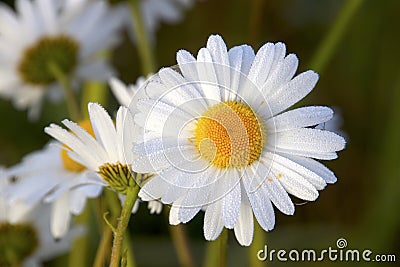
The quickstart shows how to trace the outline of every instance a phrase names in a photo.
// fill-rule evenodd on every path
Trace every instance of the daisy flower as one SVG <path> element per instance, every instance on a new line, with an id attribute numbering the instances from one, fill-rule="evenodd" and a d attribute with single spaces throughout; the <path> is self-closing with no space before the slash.
<path id="1" fill-rule="evenodd" d="M 201 209 L 205 210 L 204 225 L 204 235 L 207 240 L 215 240 L 224 228 L 233 229 L 239 244 L 246 246 L 251 244 L 253 236 L 253 214 L 262 228 L 266 231 L 273 229 L 275 224 L 274 206 L 284 214 L 293 215 L 295 208 L 289 194 L 307 201 L 314 201 L 325 186 L 336 181 L 335 175 L 317 160 L 331 160 L 337 158 L 336 152 L 345 148 L 345 139 L 331 132 L 310 127 L 331 120 L 333 112 L 329 107 L 312 106 L 286 110 L 311 92 L 318 80 L 318 73 L 307 71 L 295 76 L 299 59 L 293 54 L 286 55 L 286 46 L 282 43 L 266 43 L 255 53 L 249 45 L 236 46 L 228 50 L 222 38 L 216 34 L 208 38 L 207 46 L 199 50 L 196 58 L 183 49 L 177 53 L 178 70 L 171 68 L 164 68 L 143 87 L 146 96 L 138 100 L 136 108 L 140 111 L 135 115 L 135 122 L 143 127 L 141 143 L 134 146 L 134 153 L 139 155 L 133 161 L 132 170 L 157 174 L 140 189 L 139 196 L 146 201 L 159 198 L 163 204 L 171 204 L 170 224 L 188 223 Z"/>
<path id="2" fill-rule="evenodd" d="M 78 237 L 82 233 L 82 229 L 76 228 L 72 229 L 65 235 L 63 239 L 54 239 L 50 232 L 50 205 L 46 204 L 30 205 L 20 202 L 10 204 L 6 196 L 2 193 L 10 184 L 10 180 L 1 175 L 0 178 L 0 266 L 21 266 L 25 267 L 32 266 L 41 266 L 41 263 L 49 260 L 68 251 L 74 238 Z"/>
<path id="3" fill-rule="evenodd" d="M 21 163 L 15 165 L 5 170 L 3 175 L 16 181 L 9 186 L 5 192 L 11 204 L 19 202 L 28 203 L 40 203 L 38 202 L 52 203 L 51 214 L 51 232 L 55 238 L 59 238 L 65 235 L 68 231 L 72 215 L 79 215 L 83 210 L 86 204 L 86 199 L 96 197 L 101 194 L 102 187 L 98 185 L 88 185 L 76 187 L 77 184 L 89 184 L 100 180 L 83 166 L 69 158 L 65 151 L 60 144 L 54 142 L 47 145 L 44 149 L 31 153 L 24 157 Z M 87 122 L 80 124 L 86 128 L 91 125 Z"/>
<path id="4" fill-rule="evenodd" d="M 75 123 L 66 119 L 61 122 L 72 132 L 69 132 L 56 124 L 52 124 L 45 128 L 45 132 L 67 146 L 68 154 L 72 159 L 78 162 L 90 170 L 99 174 L 102 179 L 102 184 L 110 187 L 118 193 L 125 194 L 129 188 L 136 186 L 136 183 L 141 183 L 149 178 L 152 175 L 132 172 L 129 165 L 135 156 L 132 152 L 132 147 L 138 135 L 138 130 L 134 123 L 133 118 L 128 108 L 121 106 L 117 113 L 115 125 L 113 121 L 106 111 L 98 103 L 89 103 L 88 107 L 91 125 L 92 129 L 94 130 L 95 138 L 89 134 L 81 127 Z"/>
<path id="5" fill-rule="evenodd" d="M 103 1 L 90 2 L 84 0 L 80 1 L 68 0 L 64 1 L 42 0 L 16 0 L 16 12 L 2 2 L 0 5 L 0 96 L 11 100 L 18 109 L 29 109 L 29 115 L 32 119 L 38 116 L 43 98 L 47 96 L 52 100 L 58 100 L 62 95 L 56 76 L 61 74 L 71 79 L 73 83 L 83 79 L 108 79 L 113 71 L 104 57 L 100 57 L 99 52 L 114 47 L 118 39 L 117 31 L 123 22 L 122 15 L 124 11 L 120 9 L 112 9 Z"/>

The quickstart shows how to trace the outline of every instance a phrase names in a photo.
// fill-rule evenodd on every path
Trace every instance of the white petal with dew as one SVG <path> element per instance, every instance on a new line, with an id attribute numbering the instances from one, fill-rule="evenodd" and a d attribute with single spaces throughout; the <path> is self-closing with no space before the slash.
<path id="1" fill-rule="evenodd" d="M 249 246 L 251 243 L 253 238 L 254 230 L 253 214 L 250 202 L 247 195 L 243 185 L 241 187 L 241 199 L 240 210 L 238 220 L 234 227 L 234 231 L 237 241 L 243 246 Z"/>

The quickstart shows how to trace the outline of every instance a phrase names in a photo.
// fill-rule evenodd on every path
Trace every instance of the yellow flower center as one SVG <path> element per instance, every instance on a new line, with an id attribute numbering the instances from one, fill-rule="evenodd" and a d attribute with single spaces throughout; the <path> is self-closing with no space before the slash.
<path id="1" fill-rule="evenodd" d="M 87 168 L 69 157 L 67 150 L 63 149 L 62 151 L 61 149 L 61 156 L 63 163 L 65 169 L 72 172 L 80 172 L 86 169 Z M 85 120 L 78 123 L 78 125 L 82 127 L 84 129 L 90 134 L 94 137 L 95 137 L 91 124 L 89 120 Z M 64 147 L 68 148 L 68 147 L 64 145 Z"/>
<path id="2" fill-rule="evenodd" d="M 248 105 L 242 103 L 230 101 L 232 102 L 224 102 L 216 104 L 205 111 L 197 122 L 194 132 L 194 142 L 199 153 L 202 157 L 218 168 L 241 168 L 249 165 L 260 157 L 266 138 L 266 130 L 263 122 Z"/>
<path id="3" fill-rule="evenodd" d="M 57 80 L 52 69 L 51 70 L 51 65 L 55 66 L 57 69 L 65 75 L 69 75 L 75 68 L 78 62 L 79 45 L 73 38 L 61 35 L 59 36 L 51 36 L 43 37 L 24 51 L 17 67 L 22 79 L 27 83 L 38 85 L 48 85 Z"/>

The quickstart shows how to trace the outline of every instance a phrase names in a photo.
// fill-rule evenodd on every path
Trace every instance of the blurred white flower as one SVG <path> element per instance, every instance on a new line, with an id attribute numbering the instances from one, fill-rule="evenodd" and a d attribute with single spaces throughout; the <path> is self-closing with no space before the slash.
<path id="1" fill-rule="evenodd" d="M 73 161 L 64 153 L 59 143 L 53 142 L 41 150 L 33 152 L 24 157 L 21 163 L 15 165 L 5 170 L 3 176 L 16 181 L 8 186 L 7 190 L 3 193 L 7 194 L 8 200 L 13 206 L 15 203 L 36 204 L 41 202 L 48 203 L 52 203 L 51 210 L 51 232 L 55 238 L 59 238 L 65 235 L 69 229 L 72 214 L 77 215 L 82 212 L 86 204 L 86 199 L 96 197 L 101 193 L 102 187 L 98 185 L 88 185 L 76 187 L 77 184 L 86 184 L 96 178 L 95 174 L 90 175 L 89 171 L 81 165 Z"/>
<path id="2" fill-rule="evenodd" d="M 145 25 L 151 36 L 153 36 L 161 23 L 166 23 L 170 24 L 177 23 L 183 19 L 184 8 L 185 9 L 191 8 L 195 1 L 196 0 L 141 0 L 140 5 L 143 18 Z"/>
<path id="3" fill-rule="evenodd" d="M 118 30 L 123 22 L 123 10 L 119 8 L 112 9 L 103 1 L 91 2 L 87 0 L 67 0 L 63 1 L 45 0 L 16 0 L 16 12 L 2 2 L 0 5 L 0 96 L 11 100 L 18 109 L 29 109 L 29 118 L 37 118 L 40 111 L 42 100 L 46 96 L 52 100 L 59 100 L 63 94 L 55 77 L 55 72 L 59 71 L 72 80 L 73 85 L 83 79 L 106 79 L 110 77 L 113 71 L 106 58 L 99 52 L 113 48 L 119 40 Z"/>
<path id="4" fill-rule="evenodd" d="M 311 92 L 318 80 L 318 73 L 307 71 L 295 76 L 299 64 L 295 54 L 286 55 L 286 46 L 282 43 L 266 43 L 255 53 L 249 45 L 236 46 L 228 50 L 222 38 L 216 34 L 208 38 L 207 47 L 200 49 L 196 58 L 183 49 L 177 53 L 179 71 L 165 67 L 145 85 L 145 97 L 137 100 L 135 122 L 143 128 L 142 137 L 143 143 L 134 146 L 134 153 L 138 155 L 133 161 L 132 169 L 137 172 L 157 174 L 139 191 L 139 196 L 146 201 L 158 199 L 165 204 L 172 204 L 170 215 L 170 224 L 188 223 L 201 209 L 205 210 L 204 223 L 204 235 L 207 240 L 215 240 L 224 228 L 233 229 L 236 237 L 241 245 L 250 245 L 253 238 L 253 214 L 264 231 L 274 229 L 275 217 L 273 205 L 286 215 L 293 215 L 295 208 L 289 194 L 308 201 L 314 201 L 325 186 L 336 181 L 335 175 L 317 160 L 331 160 L 337 158 L 337 152 L 345 148 L 345 140 L 332 132 L 309 128 L 332 119 L 333 112 L 330 108 L 319 106 L 303 107 L 284 112 Z"/>
<path id="5" fill-rule="evenodd" d="M 186 10 L 192 7 L 195 1 L 196 0 L 139 0 L 139 7 L 145 29 L 150 39 L 155 43 L 155 38 L 156 32 L 162 23 L 172 24 L 180 22 L 183 19 L 185 10 Z M 136 23 L 132 19 L 128 7 L 125 14 L 126 23 L 130 29 L 132 28 L 134 23 Z M 129 33 L 132 40 L 134 40 L 137 38 L 131 33 L 134 31 L 130 30 Z"/>
<path id="6" fill-rule="evenodd" d="M 69 156 L 90 170 L 100 175 L 103 186 L 108 186 L 118 193 L 125 194 L 129 188 L 133 187 L 137 184 L 141 185 L 151 177 L 151 174 L 141 173 L 136 173 L 131 171 L 130 164 L 136 155 L 132 153 L 132 148 L 138 137 L 139 130 L 135 124 L 130 111 L 126 107 L 122 106 L 118 110 L 115 124 L 104 108 L 96 103 L 89 103 L 88 107 L 91 126 L 93 128 L 96 138 L 92 137 L 83 129 L 72 121 L 64 120 L 61 122 L 72 132 L 69 132 L 56 124 L 52 124 L 45 128 L 45 132 L 67 146 Z"/>
<path id="7" fill-rule="evenodd" d="M 54 239 L 50 231 L 50 219 L 51 209 L 50 205 L 41 203 L 33 205 L 20 202 L 10 203 L 3 193 L 10 184 L 10 180 L 6 177 L 0 174 L 0 266 L 20 266 L 25 267 L 42 266 L 42 262 L 52 259 L 68 251 L 71 247 L 72 240 L 82 234 L 82 228 L 76 227 L 67 232 L 62 239 Z"/>

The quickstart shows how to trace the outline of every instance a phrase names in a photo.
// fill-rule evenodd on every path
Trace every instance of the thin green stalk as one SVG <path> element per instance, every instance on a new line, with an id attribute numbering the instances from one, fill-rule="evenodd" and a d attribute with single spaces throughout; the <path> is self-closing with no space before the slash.
<path id="1" fill-rule="evenodd" d="M 206 267 L 225 267 L 227 264 L 227 247 L 228 235 L 228 231 L 225 227 L 217 240 L 210 242 L 209 243 L 208 241 L 205 261 L 203 266 Z"/>
<path id="2" fill-rule="evenodd" d="M 105 223 L 102 231 L 103 233 L 102 238 L 97 249 L 97 251 L 94 264 L 92 265 L 95 267 L 101 267 L 105 266 L 106 259 L 110 257 L 110 253 L 112 238 L 112 230 L 109 226 Z M 118 216 L 121 212 L 120 202 L 115 192 L 108 190 L 104 190 L 103 194 L 106 204 L 104 209 L 102 213 L 110 211 L 110 217 L 109 222 L 112 224 L 116 223 Z"/>
<path id="3" fill-rule="evenodd" d="M 112 238 L 112 232 L 111 228 L 107 227 L 105 227 L 101 240 L 97 249 L 97 250 L 93 267 L 103 267 L 106 259 L 107 257 L 109 247 L 110 249 L 110 245 Z"/>
<path id="4" fill-rule="evenodd" d="M 400 172 L 399 160 L 400 158 L 399 150 L 400 144 L 399 134 L 400 130 L 400 111 L 399 107 L 400 103 L 400 78 L 395 81 L 391 94 L 388 95 L 388 104 L 391 108 L 387 115 L 388 116 L 387 125 L 380 126 L 381 142 L 380 150 L 377 156 L 374 160 L 374 168 L 376 171 L 375 175 L 379 176 L 383 181 L 374 188 L 375 196 L 368 204 L 368 211 L 365 215 L 363 222 L 363 227 L 359 227 L 359 235 L 363 241 L 373 248 L 381 249 L 390 244 L 395 244 L 397 236 L 392 234 L 399 230 L 400 220 L 400 216 L 398 212 L 394 212 L 394 203 L 398 203 L 400 192 L 399 182 Z M 400 77 L 400 71 L 399 71 L 397 77 Z"/>
<path id="5" fill-rule="evenodd" d="M 88 113 L 87 106 L 89 102 L 95 102 L 105 106 L 107 105 L 109 90 L 104 82 L 94 81 L 88 81 L 84 83 L 82 94 L 81 105 L 81 109 L 84 116 L 82 116 L 88 118 Z"/>
<path id="6" fill-rule="evenodd" d="M 168 223 L 168 227 L 178 258 L 179 261 L 181 266 L 188 267 L 194 267 L 195 265 L 192 254 L 191 252 L 189 243 L 185 229 L 185 226 L 181 224 L 173 226 Z M 164 210 L 165 217 L 168 219 L 169 213 L 170 208 L 166 206 Z"/>
<path id="7" fill-rule="evenodd" d="M 88 230 L 83 236 L 77 239 L 73 243 L 72 248 L 69 254 L 68 263 L 68 267 L 85 266 L 89 266 L 89 246 L 90 242 L 89 237 L 90 233 Z M 78 216 L 76 218 L 76 223 L 79 224 L 89 225 L 90 217 L 90 207 L 91 206 L 87 205 L 83 212 Z"/>
<path id="8" fill-rule="evenodd" d="M 112 250 L 111 257 L 110 267 L 118 267 L 120 263 L 122 243 L 126 228 L 127 228 L 133 207 L 136 200 L 138 196 L 139 186 L 130 187 L 127 192 L 125 202 L 123 206 L 117 227 L 114 233 L 114 238 Z"/>
<path id="9" fill-rule="evenodd" d="M 127 229 L 124 237 L 123 244 L 126 249 L 126 260 L 127 264 L 126 267 L 136 267 L 136 261 L 134 255 L 131 241 L 130 234 L 129 230 Z"/>
<path id="10" fill-rule="evenodd" d="M 248 258 L 249 266 L 252 267 L 257 267 L 266 266 L 266 263 L 261 261 L 257 259 L 257 254 L 260 249 L 263 249 L 266 243 L 266 233 L 256 221 L 254 224 L 254 238 L 251 245 L 248 250 Z"/>
<path id="11" fill-rule="evenodd" d="M 347 0 L 338 15 L 332 27 L 321 43 L 315 55 L 311 61 L 311 68 L 321 73 L 324 69 L 335 51 L 337 46 L 340 42 L 352 18 L 356 12 L 360 7 L 364 0 Z"/>
<path id="12" fill-rule="evenodd" d="M 52 62 L 48 63 L 48 67 L 51 72 L 54 76 L 57 81 L 59 82 L 64 93 L 67 106 L 68 107 L 71 119 L 77 121 L 81 120 L 79 105 L 74 93 L 71 87 L 70 82 L 68 78 L 60 69 L 57 65 Z"/>
<path id="13" fill-rule="evenodd" d="M 133 33 L 136 39 L 139 54 L 142 64 L 142 71 L 144 75 L 146 75 L 155 71 L 155 59 L 152 52 L 152 46 L 150 43 L 148 33 L 145 28 L 143 20 L 142 15 L 139 8 L 139 0 L 130 0 L 129 3 L 130 3 Z"/>
<path id="14" fill-rule="evenodd" d="M 217 240 L 219 247 L 219 258 L 218 265 L 219 267 L 223 267 L 227 266 L 227 249 L 228 235 L 228 231 L 225 227 Z"/>
<path id="15" fill-rule="evenodd" d="M 187 267 L 191 267 L 195 266 L 194 263 L 191 252 L 190 251 L 189 244 L 184 226 L 185 225 L 179 224 L 179 225 L 172 226 L 174 225 L 169 225 L 169 231 L 172 237 L 175 248 L 176 253 L 177 251 L 179 261 L 181 266 Z"/>

